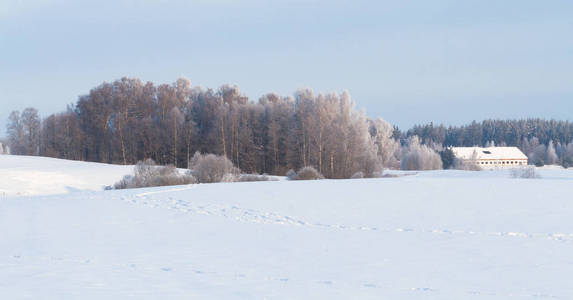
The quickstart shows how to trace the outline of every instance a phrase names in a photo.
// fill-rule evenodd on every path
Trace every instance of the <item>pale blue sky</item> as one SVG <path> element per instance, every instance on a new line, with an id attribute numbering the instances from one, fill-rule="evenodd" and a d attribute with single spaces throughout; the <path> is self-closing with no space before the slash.
<path id="1" fill-rule="evenodd" d="M 380 116 L 404 129 L 421 122 L 460 124 L 487 118 L 511 118 L 534 117 L 573 119 L 573 1 L 505 0 L 435 0 L 431 1 L 253 0 L 242 1 L 220 0 L 187 1 L 151 0 L 87 0 L 0 0 L 0 136 L 10 111 L 31 106 L 37 107 L 43 115 L 64 110 L 66 105 L 102 82 L 128 76 L 158 83 L 172 82 L 182 76 L 189 78 L 193 85 L 215 88 L 225 83 L 237 84 L 252 100 L 271 90 L 288 96 L 301 87 L 312 87 L 316 92 L 349 91 L 359 106 L 372 117 Z"/>

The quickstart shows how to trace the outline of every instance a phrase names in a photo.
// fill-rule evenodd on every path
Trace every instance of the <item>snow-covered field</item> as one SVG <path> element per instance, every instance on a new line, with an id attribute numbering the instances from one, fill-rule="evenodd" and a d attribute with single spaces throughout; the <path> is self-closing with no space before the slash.
<path id="1" fill-rule="evenodd" d="M 40 157 L 0 155 L 0 197 L 10 195 L 39 195 L 60 194 L 70 192 L 76 190 L 102 190 L 104 186 L 112 185 L 121 179 L 124 175 L 129 174 L 133 171 L 133 166 L 122 166 L 64 160 Z"/>
<path id="2" fill-rule="evenodd" d="M 465 172 L 461 171 L 434 171 L 396 178 L 294 182 L 289 181 L 211 184 L 117 191 L 96 191 L 131 172 L 131 168 L 38 158 L 0 156 L 0 229 L 0 299 L 286 299 L 573 299 L 573 171 L 554 168 L 540 169 L 541 179 L 512 179 L 507 171 Z"/>

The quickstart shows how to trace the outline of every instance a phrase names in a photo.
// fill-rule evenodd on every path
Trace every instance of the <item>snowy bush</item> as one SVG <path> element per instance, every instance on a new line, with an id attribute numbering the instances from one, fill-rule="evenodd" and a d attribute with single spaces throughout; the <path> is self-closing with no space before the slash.
<path id="1" fill-rule="evenodd" d="M 565 157 L 562 162 L 561 164 L 563 168 L 567 169 L 568 168 L 572 166 L 573 166 L 573 158 L 571 157 Z"/>
<path id="2" fill-rule="evenodd" d="M 292 172 L 289 177 L 287 172 L 287 177 L 291 180 L 313 180 L 324 179 L 324 176 L 313 167 L 312 166 L 308 166 L 300 169 L 297 173 L 293 175 Z"/>
<path id="3" fill-rule="evenodd" d="M 557 163 L 559 158 L 558 158 L 555 147 L 554 146 L 553 141 L 550 141 L 548 144 L 545 157 L 544 163 L 550 165 L 556 164 Z"/>
<path id="4" fill-rule="evenodd" d="M 197 181 L 192 174 L 188 173 L 181 175 L 175 167 L 171 165 L 166 166 L 158 168 L 158 175 L 152 176 L 148 182 L 148 186 L 165 186 L 178 185 L 193 184 L 197 182 Z"/>
<path id="5" fill-rule="evenodd" d="M 435 151 L 429 147 L 425 145 L 421 145 L 417 136 L 412 136 L 408 141 L 408 146 L 404 147 L 402 151 L 401 168 L 403 170 L 429 170 L 442 169 L 442 161 L 440 155 Z"/>
<path id="6" fill-rule="evenodd" d="M 8 145 L 6 143 L 0 142 L 0 155 L 9 155 L 10 153 L 10 149 Z"/>
<path id="7" fill-rule="evenodd" d="M 118 182 L 114 184 L 113 188 L 116 189 L 128 189 L 141 187 L 136 185 L 138 185 L 133 175 L 126 175 L 125 177 Z M 106 189 L 108 189 L 107 186 Z"/>
<path id="8" fill-rule="evenodd" d="M 455 162 L 454 167 L 455 165 L 455 169 L 459 170 L 474 171 L 478 171 L 482 170 L 480 166 L 475 163 L 476 162 L 472 160 L 468 160 L 456 159 Z"/>
<path id="9" fill-rule="evenodd" d="M 212 154 L 202 154 L 198 152 L 192 157 L 190 164 L 191 171 L 190 172 L 197 180 L 200 183 L 230 182 L 239 180 L 240 170 L 234 166 L 232 162 L 227 158 L 223 156 L 219 156 Z"/>
<path id="10" fill-rule="evenodd" d="M 158 167 L 155 162 L 151 159 L 147 159 L 144 161 L 140 161 L 136 164 L 135 169 L 135 177 L 147 182 L 148 181 L 154 176 L 158 175 L 159 171 L 158 172 Z"/>
<path id="11" fill-rule="evenodd" d="M 527 166 L 525 167 L 512 169 L 511 172 L 511 177 L 514 178 L 531 178 L 531 179 L 540 177 L 537 173 L 535 167 L 531 166 Z"/>
<path id="12" fill-rule="evenodd" d="M 455 158 L 454 161 L 454 165 L 455 169 L 461 170 L 472 171 L 480 171 L 481 167 L 476 163 L 477 161 L 478 155 L 476 150 L 474 150 L 474 151 L 471 158 L 467 160 L 463 159 L 459 159 Z"/>
<path id="13" fill-rule="evenodd" d="M 287 179 L 291 180 L 295 180 L 296 175 L 298 175 L 295 173 L 297 172 L 292 169 L 290 169 L 286 174 Z"/>
<path id="14" fill-rule="evenodd" d="M 563 146 L 562 153 L 562 163 L 561 163 L 564 168 L 568 168 L 572 166 L 573 166 L 573 141 L 571 144 L 570 142 L 567 146 Z"/>
<path id="15" fill-rule="evenodd" d="M 164 166 L 158 166 L 152 159 L 146 159 L 148 160 L 138 162 L 134 170 L 134 175 L 128 175 L 114 185 L 114 189 L 123 189 L 162 186 L 181 185 L 197 183 L 195 179 L 191 174 L 180 174 L 178 170 L 172 165 Z"/>
<path id="16" fill-rule="evenodd" d="M 542 144 L 538 145 L 538 143 L 537 138 L 533 138 L 532 144 L 534 144 L 530 147 L 532 148 L 531 152 L 528 153 L 529 163 L 540 167 L 545 165 L 545 161 L 547 158 L 547 148 L 546 146 Z"/>
<path id="17" fill-rule="evenodd" d="M 267 175 L 267 174 L 260 175 L 256 174 L 243 174 L 239 177 L 238 181 L 243 182 L 247 182 L 266 181 L 276 181 L 279 180 L 275 178 Z"/>
<path id="18" fill-rule="evenodd" d="M 401 149 L 400 148 L 400 142 L 393 138 L 394 129 L 391 124 L 379 118 L 370 122 L 369 132 L 376 147 L 377 156 L 383 168 L 400 169 L 400 161 L 399 163 Z"/>
<path id="19" fill-rule="evenodd" d="M 364 178 L 364 173 L 360 171 L 355 173 L 351 176 L 351 179 L 359 179 Z"/>

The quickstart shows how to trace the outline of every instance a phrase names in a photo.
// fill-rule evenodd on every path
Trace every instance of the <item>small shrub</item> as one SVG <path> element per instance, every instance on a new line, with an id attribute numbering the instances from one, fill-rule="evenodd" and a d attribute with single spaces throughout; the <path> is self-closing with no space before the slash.
<path id="1" fill-rule="evenodd" d="M 469 160 L 455 159 L 454 165 L 456 170 L 476 171 L 480 171 L 482 170 L 480 166 L 476 164 L 475 160 Z"/>
<path id="2" fill-rule="evenodd" d="M 159 172 L 157 164 L 151 159 L 146 159 L 146 160 L 138 162 L 135 167 L 135 177 L 136 177 L 145 181 L 149 180 L 153 177 L 159 175 Z"/>
<path id="3" fill-rule="evenodd" d="M 561 165 L 562 165 L 562 167 L 566 169 L 572 166 L 573 164 L 573 157 L 567 157 L 565 158 L 564 158 Z"/>
<path id="4" fill-rule="evenodd" d="M 288 178 L 291 180 L 315 180 L 324 179 L 324 176 L 320 173 L 314 168 L 310 166 L 306 166 L 308 167 L 304 167 L 297 172 L 295 176 L 292 176 Z"/>
<path id="5" fill-rule="evenodd" d="M 171 165 L 167 166 L 158 168 L 159 175 L 151 177 L 149 181 L 148 186 L 163 186 L 180 185 L 193 184 L 197 182 L 194 176 L 188 173 L 184 175 L 179 174 L 178 170 L 174 166 Z"/>
<path id="6" fill-rule="evenodd" d="M 279 180 L 275 178 L 267 175 L 265 174 L 261 175 L 255 174 L 244 174 L 240 176 L 238 181 L 243 182 L 248 182 L 267 181 L 276 181 Z"/>
<path id="7" fill-rule="evenodd" d="M 409 174 L 390 174 L 386 173 L 381 176 L 383 178 L 396 178 L 406 176 Z"/>
<path id="8" fill-rule="evenodd" d="M 355 173 L 351 176 L 351 179 L 360 179 L 364 178 L 364 173 L 361 171 L 359 171 Z"/>
<path id="9" fill-rule="evenodd" d="M 152 159 L 146 159 L 148 160 L 138 162 L 134 169 L 134 175 L 127 175 L 120 181 L 114 184 L 114 189 L 124 189 L 148 187 L 162 186 L 181 185 L 196 183 L 196 179 L 189 173 L 182 175 L 173 165 L 163 166 L 158 166 Z"/>
<path id="10" fill-rule="evenodd" d="M 401 170 L 433 170 L 442 169 L 442 159 L 438 153 L 431 148 L 426 145 L 421 145 L 418 136 L 412 136 L 408 141 L 408 146 L 402 147 Z"/>
<path id="11" fill-rule="evenodd" d="M 286 173 L 286 177 L 290 180 L 295 180 L 297 174 L 295 173 L 297 172 L 292 169 L 291 169 Z"/>
<path id="12" fill-rule="evenodd" d="M 370 176 L 365 176 L 365 178 L 380 178 L 384 177 L 384 170 L 380 170 L 382 171 L 372 173 Z"/>
<path id="13" fill-rule="evenodd" d="M 227 158 L 223 156 L 219 156 L 212 154 L 202 154 L 197 151 L 191 160 L 190 165 L 191 168 L 190 173 L 196 178 L 199 183 L 231 182 L 238 181 L 240 170 L 234 166 L 232 162 Z"/>
<path id="14" fill-rule="evenodd" d="M 219 182 L 234 182 L 238 181 L 239 175 L 240 174 L 236 174 L 228 173 L 224 175 L 223 176 L 220 181 L 216 181 Z"/>
<path id="15" fill-rule="evenodd" d="M 135 188 L 137 187 L 133 175 L 125 175 L 120 181 L 114 184 L 113 188 L 116 189 L 124 189 Z"/>
<path id="16" fill-rule="evenodd" d="M 525 178 L 532 179 L 541 177 L 537 174 L 536 169 L 534 166 L 525 166 L 527 167 L 520 168 L 516 168 L 511 170 L 511 177 L 514 178 Z"/>

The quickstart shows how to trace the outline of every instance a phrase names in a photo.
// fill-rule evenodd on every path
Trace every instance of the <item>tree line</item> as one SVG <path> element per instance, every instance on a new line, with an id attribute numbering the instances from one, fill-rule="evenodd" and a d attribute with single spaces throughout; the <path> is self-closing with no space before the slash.
<path id="1" fill-rule="evenodd" d="M 354 175 L 367 177 L 379 175 L 384 168 L 413 170 L 436 169 L 450 166 L 450 162 L 444 162 L 444 149 L 450 146 L 484 146 L 488 144 L 518 146 L 530 157 L 530 162 L 535 164 L 552 163 L 573 164 L 573 124 L 569 122 L 538 119 L 514 120 L 487 120 L 462 126 L 418 125 L 404 132 L 381 119 L 368 119 L 363 110 L 358 110 L 348 92 L 323 94 L 316 94 L 310 89 L 300 89 L 291 96 L 283 96 L 273 93 L 265 94 L 256 101 L 250 101 L 236 86 L 224 85 L 216 89 L 193 87 L 188 79 L 181 78 L 170 84 L 156 84 L 135 78 L 122 78 L 112 82 L 105 82 L 92 89 L 64 111 L 41 119 L 35 108 L 12 112 L 7 129 L 8 142 L 11 154 L 36 155 L 66 159 L 130 165 L 150 158 L 159 164 L 188 168 L 194 152 L 209 153 L 226 157 L 243 172 L 261 174 L 284 175 L 290 170 L 299 170 L 307 166 L 313 167 L 327 178 L 349 178 Z"/>
<path id="2" fill-rule="evenodd" d="M 399 135 L 403 140 L 416 135 L 423 144 L 431 145 L 435 148 L 458 146 L 515 146 L 521 149 L 528 157 L 531 164 L 541 165 L 546 164 L 560 164 L 567 167 L 573 165 L 573 123 L 568 121 L 548 120 L 536 118 L 516 120 L 485 120 L 481 122 L 473 122 L 469 124 L 460 126 L 449 126 L 429 124 L 415 126 L 405 132 L 400 132 Z"/>
<path id="3" fill-rule="evenodd" d="M 158 85 L 133 78 L 124 78 L 97 86 L 64 111 L 40 120 L 37 110 L 30 108 L 11 114 L 8 127 L 8 136 L 13 154 L 36 155 L 68 159 L 119 164 L 134 164 L 149 158 L 162 165 L 171 164 L 178 167 L 188 167 L 194 152 L 217 154 L 226 157 L 244 172 L 283 175 L 289 170 L 312 166 L 328 178 L 348 178 L 358 171 L 372 177 L 384 168 L 399 166 L 399 143 L 393 137 L 393 127 L 381 119 L 369 120 L 363 111 L 359 111 L 348 93 L 315 94 L 311 89 L 300 89 L 292 96 L 285 97 L 272 93 L 266 94 L 254 102 L 241 93 L 237 86 L 225 85 L 215 90 L 191 86 L 189 80 L 182 78 L 171 84 Z"/>

